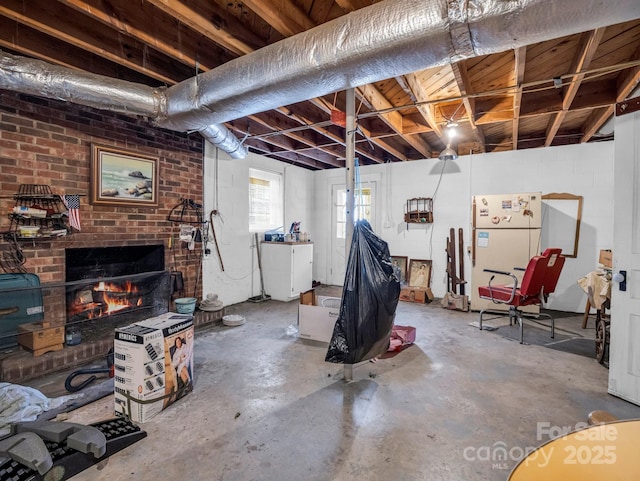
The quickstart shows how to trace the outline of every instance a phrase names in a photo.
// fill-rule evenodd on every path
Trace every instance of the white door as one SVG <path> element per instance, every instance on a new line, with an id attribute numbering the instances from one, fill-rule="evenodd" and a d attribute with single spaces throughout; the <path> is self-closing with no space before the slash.
<path id="1" fill-rule="evenodd" d="M 620 291 L 620 284 L 614 283 L 612 287 L 611 310 L 611 330 L 609 384 L 608 392 L 636 404 L 640 404 L 640 198 L 638 194 L 640 186 L 640 111 L 615 118 L 614 195 L 613 272 L 626 271 L 626 291 Z"/>
<path id="2" fill-rule="evenodd" d="M 344 184 L 332 186 L 332 223 L 331 246 L 331 271 L 329 277 L 329 283 L 333 285 L 338 285 L 342 286 L 344 282 L 346 266 L 345 252 L 346 224 L 346 188 Z M 355 210 L 354 215 L 356 219 L 366 219 L 375 231 L 376 227 L 374 220 L 373 210 L 375 194 L 376 182 L 361 182 L 361 193 L 357 191 L 355 201 Z"/>

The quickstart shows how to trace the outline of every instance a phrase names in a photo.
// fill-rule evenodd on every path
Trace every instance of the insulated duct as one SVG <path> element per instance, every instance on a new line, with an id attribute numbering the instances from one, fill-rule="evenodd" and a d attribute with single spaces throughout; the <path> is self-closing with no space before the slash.
<path id="1" fill-rule="evenodd" d="M 167 111 L 159 121 L 161 125 L 174 129 L 197 130 L 206 125 L 224 122 L 335 92 L 480 55 L 484 55 L 640 18 L 640 1 L 633 0 L 385 0 L 233 60 L 221 66 L 175 85 L 167 89 Z"/>
<path id="2" fill-rule="evenodd" d="M 50 64 L 37 60 L 15 56 L 0 51 L 0 89 L 4 89 L 47 98 L 65 101 L 119 113 L 148 117 L 155 120 L 167 108 L 163 105 L 166 100 L 164 89 L 157 89 L 145 85 L 88 73 Z M 232 133 L 224 125 L 209 125 L 197 129 L 203 137 L 222 150 L 226 152 L 233 158 L 239 159 L 246 157 L 246 150 Z"/>

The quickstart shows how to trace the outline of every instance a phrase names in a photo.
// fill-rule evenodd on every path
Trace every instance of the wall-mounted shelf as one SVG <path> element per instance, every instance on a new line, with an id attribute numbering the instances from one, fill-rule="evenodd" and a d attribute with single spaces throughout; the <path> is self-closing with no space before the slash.
<path id="1" fill-rule="evenodd" d="M 404 220 L 407 224 L 414 223 L 433 223 L 433 202 L 432 198 L 422 197 L 416 198 L 408 199 L 406 203 L 406 207 L 404 216 Z"/>
<path id="2" fill-rule="evenodd" d="M 65 236 L 69 231 L 67 220 L 64 215 L 67 210 L 59 195 L 53 194 L 49 185 L 21 184 L 18 193 L 12 196 L 15 201 L 14 207 L 9 214 L 10 222 L 9 232 L 18 240 L 28 240 L 32 241 L 50 239 Z"/>

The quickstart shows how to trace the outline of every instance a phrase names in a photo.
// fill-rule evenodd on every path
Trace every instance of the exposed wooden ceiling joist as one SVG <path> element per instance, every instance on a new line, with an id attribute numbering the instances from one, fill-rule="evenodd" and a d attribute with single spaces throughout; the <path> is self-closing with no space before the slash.
<path id="1" fill-rule="evenodd" d="M 444 126 L 454 113 L 460 127 L 457 142 L 459 153 L 525 148 L 583 142 L 593 139 L 613 113 L 613 106 L 631 94 L 640 80 L 640 19 L 497 54 L 406 75 L 358 87 L 358 132 L 356 150 L 363 164 L 410 160 L 434 156 L 445 147 L 448 140 Z M 152 86 L 175 84 L 280 40 L 375 3 L 381 0 L 252 0 L 234 3 L 223 0 L 52 0 L 45 2 L 4 0 L 0 4 L 0 47 L 16 54 L 34 57 L 54 64 Z M 271 157 L 313 169 L 344 167 L 344 129 L 330 122 L 332 108 L 344 108 L 324 99 L 313 99 L 227 123 L 253 149 Z M 561 89 L 553 88 L 553 78 L 562 77 Z"/>

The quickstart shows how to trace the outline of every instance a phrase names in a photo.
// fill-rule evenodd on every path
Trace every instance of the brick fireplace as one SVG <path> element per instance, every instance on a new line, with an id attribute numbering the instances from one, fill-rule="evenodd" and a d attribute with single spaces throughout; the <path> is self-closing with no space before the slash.
<path id="1" fill-rule="evenodd" d="M 80 216 L 81 230 L 54 240 L 20 241 L 19 245 L 25 260 L 23 267 L 29 273 L 37 274 L 43 287 L 45 319 L 55 325 L 64 325 L 69 315 L 68 306 L 76 297 L 77 293 L 69 294 L 67 273 L 74 271 L 73 261 L 91 249 L 116 250 L 131 248 L 135 253 L 152 250 L 158 264 L 137 266 L 133 274 L 142 278 L 149 272 L 176 270 L 182 272 L 187 294 L 201 297 L 201 289 L 196 287 L 200 245 L 190 252 L 175 241 L 169 250 L 169 238 L 178 239 L 179 225 L 167 219 L 169 212 L 184 198 L 202 204 L 203 180 L 203 140 L 199 135 L 173 132 L 153 127 L 146 120 L 56 101 L 0 90 L 0 208 L 4 215 L 0 216 L 0 232 L 9 229 L 7 214 L 15 203 L 10 194 L 17 193 L 21 184 L 48 184 L 55 193 L 80 194 Z M 94 143 L 158 158 L 158 206 L 90 205 L 88 196 L 91 184 L 91 150 Z M 0 256 L 11 248 L 7 242 L 0 240 Z M 120 277 L 118 270 L 103 274 L 109 277 Z M 75 278 L 72 283 L 92 278 L 94 273 L 90 277 Z M 102 303 L 97 294 L 91 302 Z M 143 308 L 150 313 L 158 306 Z M 87 282 L 84 291 L 89 291 Z"/>
<path id="2" fill-rule="evenodd" d="M 151 245 L 69 249 L 65 249 L 65 261 L 66 321 L 67 325 L 81 325 L 85 323 L 109 322 L 117 319 L 118 324 L 129 323 L 159 315 L 167 310 L 170 306 L 171 295 L 169 281 L 170 273 L 164 270 L 164 245 Z"/>

